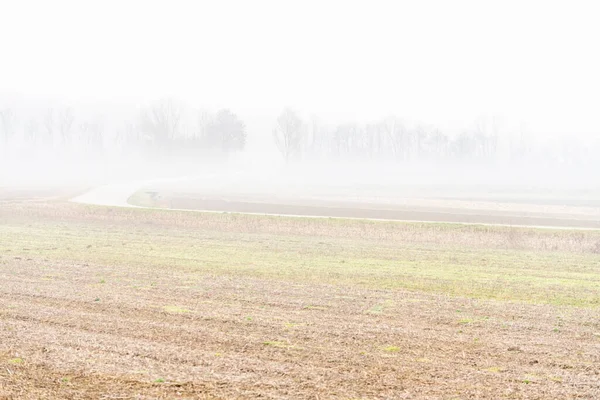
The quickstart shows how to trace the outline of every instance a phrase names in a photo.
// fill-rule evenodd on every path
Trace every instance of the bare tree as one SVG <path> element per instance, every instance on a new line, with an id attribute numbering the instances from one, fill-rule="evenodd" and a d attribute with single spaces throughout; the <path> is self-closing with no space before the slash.
<path id="1" fill-rule="evenodd" d="M 426 154 L 434 160 L 439 161 L 445 159 L 448 155 L 449 141 L 448 137 L 444 134 L 438 129 L 433 129 L 427 136 L 425 140 L 425 149 Z"/>
<path id="2" fill-rule="evenodd" d="M 366 147 L 367 157 L 372 160 L 378 159 L 383 156 L 384 140 L 382 136 L 382 130 L 380 124 L 374 124 L 372 123 L 365 126 L 365 133 Z"/>
<path id="3" fill-rule="evenodd" d="M 71 140 L 72 129 L 74 121 L 74 116 L 71 108 L 64 108 L 59 114 L 59 122 L 58 120 L 59 130 L 60 134 L 63 145 L 68 144 Z"/>
<path id="4" fill-rule="evenodd" d="M 103 143 L 104 121 L 102 117 L 95 117 L 92 121 L 88 121 L 81 123 L 79 128 L 80 134 L 80 140 L 85 146 L 89 150 L 101 151 Z"/>
<path id="5" fill-rule="evenodd" d="M 4 144 L 3 148 L 7 149 L 10 141 L 13 137 L 15 132 L 16 126 L 16 118 L 15 114 L 13 110 L 9 108 L 4 109 L 0 110 L 0 126 L 2 137 Z"/>
<path id="6" fill-rule="evenodd" d="M 350 152 L 350 138 L 349 129 L 350 124 L 337 125 L 332 140 L 333 153 L 338 157 L 342 157 L 346 155 Z"/>
<path id="7" fill-rule="evenodd" d="M 498 155 L 498 128 L 499 122 L 498 118 L 494 117 L 489 120 L 481 117 L 477 119 L 475 126 L 474 137 L 473 139 L 475 143 L 475 156 L 480 159 L 487 162 L 492 162 L 496 160 Z"/>
<path id="8" fill-rule="evenodd" d="M 237 115 L 226 109 L 219 111 L 207 126 L 205 139 L 208 147 L 221 150 L 225 154 L 235 151 L 244 149 L 247 137 L 245 125 Z"/>
<path id="9" fill-rule="evenodd" d="M 33 144 L 37 141 L 39 133 L 39 127 L 38 123 L 35 118 L 31 118 L 27 123 L 24 128 L 25 138 L 29 143 Z"/>
<path id="10" fill-rule="evenodd" d="M 404 161 L 408 160 L 413 139 L 409 131 L 397 118 L 392 116 L 386 119 L 382 124 L 383 129 L 387 137 L 391 144 L 391 148 L 395 159 L 400 161 Z"/>
<path id="11" fill-rule="evenodd" d="M 283 111 L 277 119 L 275 127 L 273 131 L 273 135 L 276 146 L 283 156 L 286 162 L 290 162 L 294 158 L 300 157 L 301 155 L 304 138 L 304 125 L 301 119 L 289 108 Z"/>
<path id="12" fill-rule="evenodd" d="M 55 132 L 55 116 L 53 108 L 49 108 L 46 113 L 44 117 L 44 122 L 43 122 L 46 132 L 45 136 L 42 141 L 44 146 L 50 146 L 55 140 L 54 136 Z"/>
<path id="13" fill-rule="evenodd" d="M 305 136 L 305 141 L 303 145 L 303 153 L 307 154 L 311 157 L 316 158 L 320 156 L 323 150 L 325 143 L 325 132 L 320 122 L 317 117 L 313 114 L 308 125 L 307 134 L 303 136 Z"/>
<path id="14" fill-rule="evenodd" d="M 355 158 L 365 154 L 365 131 L 356 123 L 348 123 L 337 126 L 333 138 L 334 142 L 333 145 L 338 156 L 343 157 L 353 157 Z"/>
<path id="15" fill-rule="evenodd" d="M 180 134 L 180 128 L 182 113 L 181 107 L 177 105 L 171 99 L 161 101 L 148 109 L 143 111 L 141 117 L 140 126 L 146 139 L 150 142 L 162 147 Z"/>
<path id="16" fill-rule="evenodd" d="M 194 136 L 200 138 L 205 138 L 207 134 L 208 128 L 213 121 L 214 117 L 209 111 L 204 109 L 197 110 L 197 128 Z"/>
<path id="17" fill-rule="evenodd" d="M 477 138 L 465 131 L 464 130 L 458 137 L 454 139 L 452 145 L 453 149 L 453 153 L 457 160 L 464 161 L 469 161 L 473 159 L 477 152 Z"/>
<path id="18" fill-rule="evenodd" d="M 511 136 L 510 141 L 510 158 L 512 162 L 521 162 L 526 160 L 531 155 L 532 151 L 531 139 L 529 137 L 528 132 L 524 123 L 521 123 L 516 138 Z"/>
<path id="19" fill-rule="evenodd" d="M 117 147 L 121 151 L 127 153 L 134 152 L 140 149 L 140 145 L 142 144 L 142 139 L 140 135 L 140 130 L 138 129 L 138 125 L 130 121 L 124 121 L 123 125 L 117 130 L 117 133 L 114 139 L 113 145 Z"/>

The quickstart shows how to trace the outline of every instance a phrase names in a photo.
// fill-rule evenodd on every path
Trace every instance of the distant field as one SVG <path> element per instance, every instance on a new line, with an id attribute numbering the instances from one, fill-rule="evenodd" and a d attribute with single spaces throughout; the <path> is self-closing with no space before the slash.
<path id="1" fill-rule="evenodd" d="M 85 206 L 50 200 L 35 202 L 10 201 L 0 205 L 0 373 L 0 398 L 337 398 L 341 399 L 382 398 L 462 399 L 467 398 L 599 398 L 600 387 L 600 231 L 582 231 L 327 219 L 295 218 Z"/>
<path id="2" fill-rule="evenodd" d="M 519 226 L 600 229 L 600 208 L 570 205 L 506 202 L 479 199 L 473 200 L 445 198 L 393 197 L 369 197 L 332 195 L 272 194 L 258 191 L 254 192 L 235 191 L 225 192 L 206 190 L 206 192 L 179 192 L 157 186 L 140 190 L 129 198 L 129 203 L 141 206 L 182 210 L 194 210 L 304 216 L 315 216 L 406 221 L 421 221 L 455 223 L 487 224 Z"/>

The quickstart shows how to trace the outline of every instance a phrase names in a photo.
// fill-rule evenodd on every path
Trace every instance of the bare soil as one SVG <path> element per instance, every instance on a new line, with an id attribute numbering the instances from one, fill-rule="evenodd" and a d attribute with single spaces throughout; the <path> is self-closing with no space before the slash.
<path id="1" fill-rule="evenodd" d="M 574 307 L 476 299 L 415 291 L 370 288 L 355 284 L 316 283 L 312 280 L 289 280 L 217 274 L 206 268 L 186 269 L 162 253 L 161 264 L 138 262 L 128 243 L 141 242 L 159 247 L 169 239 L 185 240 L 196 231 L 214 232 L 218 220 L 193 213 L 95 208 L 56 202 L 8 203 L 0 206 L 0 232 L 10 245 L 0 244 L 0 399 L 81 399 L 262 398 L 285 399 L 569 399 L 596 399 L 600 397 L 600 314 L 598 307 Z M 240 228 L 251 231 L 246 240 L 255 240 L 266 232 L 280 232 L 269 239 L 275 247 L 290 239 L 274 219 L 254 220 Z M 316 230 L 327 245 L 340 246 L 335 236 L 344 231 L 357 241 L 363 225 L 326 234 L 312 223 L 299 229 L 307 236 Z M 80 248 L 75 236 L 91 237 L 91 233 L 107 237 L 113 247 L 98 252 L 96 243 Z M 51 251 L 32 233 L 41 230 L 54 246 L 65 246 L 64 235 L 74 230 L 73 245 Z M 458 239 L 456 230 L 437 231 L 432 235 L 456 241 L 457 253 L 474 251 Z M 117 262 L 103 263 L 99 255 L 109 251 Z M 559 234 L 526 233 L 531 244 L 540 237 Z M 233 236 L 236 227 L 232 221 L 223 223 L 223 229 Z M 475 246 L 488 247 L 493 241 L 483 236 Z M 565 233 L 563 245 L 578 248 Z M 490 231 L 488 235 L 512 235 L 511 231 Z M 372 229 L 403 230 L 390 224 Z M 418 230 L 402 232 L 405 241 Z M 62 259 L 49 255 L 64 251 Z M 359 247 L 371 242 L 356 242 Z"/>

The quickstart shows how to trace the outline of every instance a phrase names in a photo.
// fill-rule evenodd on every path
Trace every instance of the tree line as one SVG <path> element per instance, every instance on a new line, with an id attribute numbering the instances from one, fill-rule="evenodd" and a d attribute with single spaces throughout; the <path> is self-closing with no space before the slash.
<path id="1" fill-rule="evenodd" d="M 86 154 L 118 151 L 125 155 L 134 153 L 154 159 L 162 156 L 198 158 L 226 158 L 233 153 L 244 151 L 248 137 L 247 127 L 239 115 L 228 109 L 211 112 L 204 110 L 192 110 L 170 98 L 143 107 L 120 118 L 104 114 L 77 115 L 71 107 L 49 107 L 35 113 L 23 114 L 20 119 L 15 108 L 5 107 L 0 109 L 0 145 L 4 155 L 19 147 L 24 154 L 33 148 L 45 152 Z M 570 142 L 556 149 L 549 149 L 533 143 L 523 131 L 511 134 L 501 133 L 495 121 L 481 122 L 457 135 L 449 136 L 436 127 L 423 125 L 409 126 L 397 117 L 393 116 L 366 123 L 352 122 L 330 125 L 321 123 L 316 118 L 304 119 L 290 108 L 283 110 L 273 122 L 270 134 L 276 149 L 287 164 L 311 161 L 358 161 L 410 163 L 414 162 L 513 163 L 543 159 L 549 162 L 576 163 L 596 158 L 589 149 Z"/>
<path id="2" fill-rule="evenodd" d="M 222 109 L 212 113 L 204 110 L 190 113 L 188 109 L 173 100 L 163 100 L 141 108 L 136 112 L 126 111 L 124 116 L 118 116 L 105 113 L 84 113 L 77 115 L 72 107 L 49 107 L 25 114 L 20 120 L 14 108 L 5 107 L 0 110 L 0 155 L 20 150 L 24 154 L 36 150 L 49 154 L 100 154 L 119 152 L 124 155 L 136 154 L 146 156 L 152 159 L 171 154 L 187 157 L 197 157 L 211 155 L 215 157 L 226 157 L 231 153 L 241 151 L 245 148 L 247 137 L 246 125 L 237 114 L 228 109 Z"/>
<path id="3" fill-rule="evenodd" d="M 532 162 L 540 164 L 583 164 L 599 160 L 593 146 L 587 146 L 572 139 L 564 140 L 557 146 L 547 142 L 537 142 L 522 128 L 513 128 L 502 131 L 500 122 L 494 118 L 478 120 L 471 128 L 466 128 L 456 135 L 448 135 L 436 127 L 420 124 L 409 126 L 396 116 L 392 116 L 368 123 L 350 122 L 329 126 L 322 124 L 315 118 L 304 120 L 291 109 L 285 109 L 277 119 L 272 133 L 274 142 L 283 158 L 288 162 L 296 162 L 305 160 L 366 161 L 405 163 L 457 163 L 498 165 L 504 163 L 515 164 Z"/>

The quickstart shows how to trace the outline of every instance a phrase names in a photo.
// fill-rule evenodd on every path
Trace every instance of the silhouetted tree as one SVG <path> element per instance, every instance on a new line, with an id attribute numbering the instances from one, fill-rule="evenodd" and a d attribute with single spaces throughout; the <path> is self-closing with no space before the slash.
<path id="1" fill-rule="evenodd" d="M 307 125 L 306 134 L 302 136 L 306 137 L 305 138 L 302 151 L 303 157 L 307 156 L 310 158 L 315 159 L 321 156 L 327 145 L 327 133 L 316 116 L 313 115 Z"/>
<path id="2" fill-rule="evenodd" d="M 72 132 L 71 132 L 74 121 L 74 116 L 72 111 L 69 107 L 60 112 L 59 117 L 59 130 L 63 144 L 68 144 L 71 140 L 71 136 Z"/>
<path id="3" fill-rule="evenodd" d="M 425 152 L 427 156 L 430 160 L 437 161 L 443 160 L 448 157 L 449 147 L 449 138 L 445 135 L 438 129 L 435 129 L 426 136 L 424 145 L 425 147 Z"/>
<path id="4" fill-rule="evenodd" d="M 55 127 L 54 128 L 55 123 L 55 119 L 54 115 L 55 115 L 53 108 L 49 108 L 44 116 L 44 122 L 45 134 L 42 139 L 42 143 L 45 147 L 49 147 L 53 144 L 55 139 L 54 137 Z"/>
<path id="5" fill-rule="evenodd" d="M 26 140 L 31 144 L 35 144 L 38 138 L 39 133 L 38 130 L 38 123 L 35 118 L 31 118 L 27 123 L 24 129 L 25 137 Z"/>
<path id="6" fill-rule="evenodd" d="M 301 156 L 302 147 L 304 139 L 304 129 L 302 121 L 295 112 L 290 109 L 285 109 L 280 115 L 277 120 L 276 125 L 273 131 L 273 135 L 276 146 L 283 156 L 286 162 L 290 161 Z"/>
<path id="7" fill-rule="evenodd" d="M 221 109 L 215 116 L 206 127 L 205 142 L 209 148 L 222 150 L 221 151 L 226 154 L 234 151 L 243 150 L 246 144 L 246 130 L 245 125 L 236 114 L 227 109 Z"/>
<path id="8" fill-rule="evenodd" d="M 6 151 L 10 141 L 13 137 L 15 132 L 16 126 L 16 118 L 15 114 L 13 110 L 9 108 L 4 109 L 0 110 L 0 132 L 3 146 Z"/>
<path id="9" fill-rule="evenodd" d="M 168 142 L 178 136 L 180 132 L 180 126 L 182 113 L 181 108 L 170 99 L 158 102 L 148 109 L 144 110 L 141 115 L 140 124 L 140 128 L 147 142 L 153 143 L 154 145 L 162 147 L 166 146 Z"/>
<path id="10" fill-rule="evenodd" d="M 197 127 L 195 131 L 193 136 L 199 138 L 204 138 L 207 136 L 208 128 L 213 121 L 214 117 L 210 112 L 204 109 L 202 109 L 197 111 L 197 117 L 196 119 L 197 123 Z"/>
<path id="11" fill-rule="evenodd" d="M 79 128 L 80 134 L 80 142 L 82 142 L 88 150 L 99 151 L 102 149 L 103 142 L 104 124 L 104 120 L 99 117 L 91 121 L 82 123 Z"/>
<path id="12" fill-rule="evenodd" d="M 334 152 L 340 157 L 345 158 L 347 157 L 352 158 L 357 158 L 366 154 L 364 135 L 364 130 L 355 123 L 349 123 L 347 124 L 339 125 L 334 132 L 333 139 Z"/>

